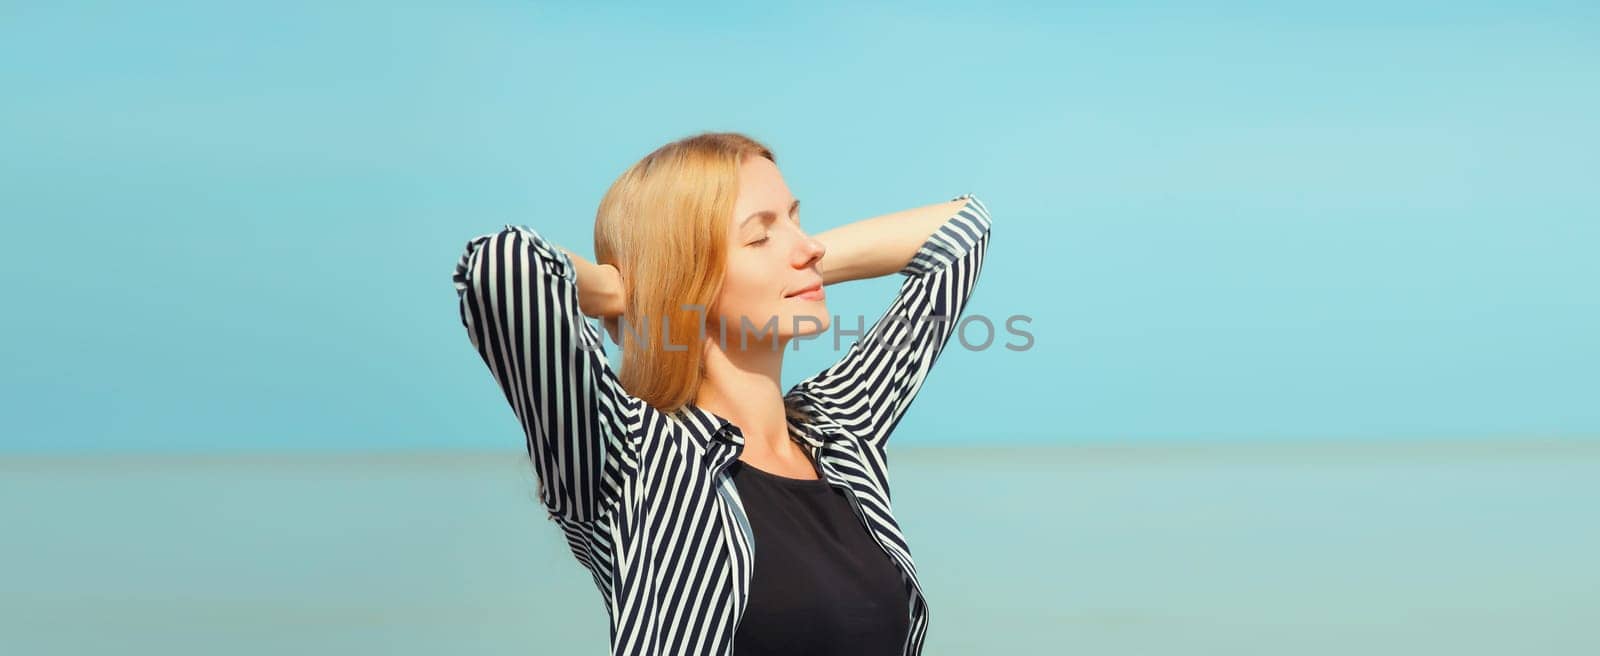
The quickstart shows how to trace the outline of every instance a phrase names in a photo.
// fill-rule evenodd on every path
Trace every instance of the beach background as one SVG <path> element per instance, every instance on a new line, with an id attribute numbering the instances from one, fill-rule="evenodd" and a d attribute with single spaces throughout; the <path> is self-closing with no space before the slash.
<path id="1" fill-rule="evenodd" d="M 1600 654 L 1600 464 L 1600 184 L 1600 10 L 1584 3 L 1353 3 L 1291 10 L 1248 3 L 1045 6 L 1021 3 L 679 5 L 476 2 L 433 5 L 281 3 L 14 3 L 0 10 L 0 277 L 10 282 L 0 342 L 0 654 L 604 654 L 607 628 L 600 597 L 536 502 L 515 419 L 463 332 L 448 275 L 469 238 L 518 222 L 580 252 L 592 252 L 593 209 L 612 179 L 655 146 L 704 130 L 742 131 L 770 144 L 811 231 L 975 192 L 995 216 L 989 256 L 967 315 L 988 317 L 997 334 L 970 323 L 939 360 L 889 447 L 894 503 L 929 596 L 928 653 L 1263 654 Z M 898 282 L 887 278 L 829 288 L 829 308 L 846 328 L 878 317 Z M 804 343 L 785 360 L 789 385 L 839 357 L 828 338 Z M 1011 316 L 1026 315 L 1027 341 L 1003 330 Z"/>

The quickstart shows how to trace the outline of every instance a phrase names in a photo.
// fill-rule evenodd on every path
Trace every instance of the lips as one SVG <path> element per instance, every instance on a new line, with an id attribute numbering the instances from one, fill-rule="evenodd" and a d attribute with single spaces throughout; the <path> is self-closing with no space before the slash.
<path id="1" fill-rule="evenodd" d="M 804 293 L 821 290 L 822 285 L 819 281 L 818 283 L 814 283 L 804 288 L 797 290 L 786 295 L 786 298 L 790 298 Z"/>

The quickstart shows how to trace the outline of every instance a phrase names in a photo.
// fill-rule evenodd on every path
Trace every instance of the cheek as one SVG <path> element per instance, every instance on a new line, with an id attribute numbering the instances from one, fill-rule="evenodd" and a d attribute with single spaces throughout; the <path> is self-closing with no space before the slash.
<path id="1" fill-rule="evenodd" d="M 774 302 L 773 296 L 777 293 L 768 286 L 761 284 L 757 281 L 749 281 L 739 289 L 737 302 L 739 306 L 753 312 L 769 310 Z"/>
<path id="2" fill-rule="evenodd" d="M 718 316 L 734 318 L 740 315 L 753 316 L 770 310 L 773 298 L 780 293 L 764 281 L 762 275 L 747 268 L 730 268 L 718 298 L 717 311 Z"/>
<path id="3" fill-rule="evenodd" d="M 731 288 L 725 283 L 712 310 L 713 316 L 730 317 L 739 313 L 743 303 L 739 291 Z"/>

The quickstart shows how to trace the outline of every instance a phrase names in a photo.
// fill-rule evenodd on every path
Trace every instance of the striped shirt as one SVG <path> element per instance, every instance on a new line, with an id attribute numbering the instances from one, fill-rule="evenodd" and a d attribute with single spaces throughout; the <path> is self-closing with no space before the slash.
<path id="1" fill-rule="evenodd" d="M 661 411 L 624 391 L 603 353 L 600 329 L 580 312 L 574 266 L 564 253 L 527 226 L 506 225 L 501 231 L 470 239 L 452 274 L 463 326 L 521 423 L 542 506 L 563 532 L 573 555 L 591 574 L 609 612 L 610 654 L 730 655 L 736 628 L 747 602 L 756 545 L 737 489 L 725 468 L 741 454 L 745 437 L 729 420 L 689 403 L 676 414 Z M 789 418 L 790 431 L 828 483 L 843 492 L 863 526 L 899 569 L 908 593 L 909 628 L 902 655 L 921 654 L 930 617 L 908 545 L 892 513 L 885 446 L 955 329 L 979 276 L 991 228 L 987 207 L 971 193 L 951 199 L 967 201 L 926 239 L 903 269 L 899 291 L 888 308 L 834 364 L 796 384 L 785 395 L 785 403 L 801 409 L 809 419 Z"/>

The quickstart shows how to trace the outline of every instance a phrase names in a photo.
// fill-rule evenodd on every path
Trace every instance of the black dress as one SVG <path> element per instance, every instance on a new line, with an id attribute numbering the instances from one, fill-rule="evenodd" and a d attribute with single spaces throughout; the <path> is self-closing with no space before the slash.
<path id="1" fill-rule="evenodd" d="M 769 473 L 736 459 L 729 467 L 754 533 L 754 565 L 748 605 L 736 630 L 734 656 L 827 655 L 887 656 L 901 654 L 909 631 L 908 593 L 898 568 L 857 518 L 846 495 L 823 480 L 796 479 Z"/>

